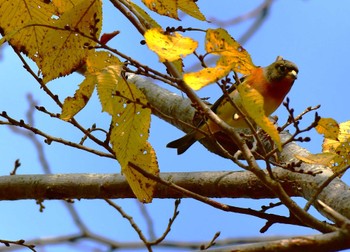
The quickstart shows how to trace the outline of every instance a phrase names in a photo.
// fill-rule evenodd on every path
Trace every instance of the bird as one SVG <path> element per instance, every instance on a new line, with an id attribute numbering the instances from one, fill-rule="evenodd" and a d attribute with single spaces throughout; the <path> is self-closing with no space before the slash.
<path id="1" fill-rule="evenodd" d="M 299 71 L 297 65 L 290 61 L 284 59 L 280 56 L 278 56 L 275 62 L 266 67 L 257 67 L 251 71 L 251 73 L 241 78 L 238 84 L 239 85 L 246 83 L 248 84 L 262 95 L 264 103 L 263 107 L 266 116 L 270 116 L 281 104 L 293 85 L 298 76 Z M 244 109 L 241 105 L 241 100 L 238 90 L 233 86 L 228 90 L 229 94 L 222 95 L 211 107 L 211 110 L 219 116 L 224 121 L 229 125 L 235 128 L 247 128 L 249 127 L 245 120 L 229 101 L 230 98 L 244 113 Z M 199 123 L 196 128 L 184 136 L 168 143 L 166 147 L 177 149 L 177 154 L 179 155 L 183 153 L 197 141 L 202 139 L 212 134 L 220 132 L 220 127 L 212 121 L 207 119 L 203 119 Z M 203 134 L 202 132 L 206 132 L 208 134 Z"/>

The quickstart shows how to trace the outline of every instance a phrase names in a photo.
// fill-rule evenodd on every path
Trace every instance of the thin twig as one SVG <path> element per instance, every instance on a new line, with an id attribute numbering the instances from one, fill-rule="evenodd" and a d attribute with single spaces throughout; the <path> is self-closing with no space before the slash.
<path id="1" fill-rule="evenodd" d="M 204 244 L 200 246 L 200 250 L 206 250 L 215 245 L 216 243 L 217 238 L 220 236 L 220 232 L 216 232 L 213 237 L 211 241 L 206 245 L 204 245 Z"/>
<path id="2" fill-rule="evenodd" d="M 0 112 L 0 117 L 2 117 L 8 120 L 8 122 L 2 121 L 0 121 L 0 125 L 5 125 L 21 127 L 30 131 L 37 135 L 44 137 L 47 144 L 51 144 L 52 142 L 56 142 L 72 147 L 86 151 L 95 154 L 99 156 L 111 158 L 115 159 L 114 155 L 96 150 L 67 140 L 49 135 L 38 129 L 28 124 L 27 124 L 22 120 L 18 121 L 9 116 L 6 112 L 2 112 L 1 114 Z"/>
<path id="3" fill-rule="evenodd" d="M 120 213 L 123 218 L 127 219 L 129 223 L 135 231 L 139 236 L 139 237 L 143 242 L 149 251 L 152 251 L 151 246 L 147 239 L 144 235 L 142 231 L 134 221 L 132 216 L 129 216 L 119 205 L 115 204 L 112 200 L 106 199 L 105 200 L 106 202 Z"/>
<path id="4" fill-rule="evenodd" d="M 176 200 L 175 201 L 175 205 L 172 217 L 170 218 L 166 229 L 161 236 L 157 239 L 151 242 L 148 242 L 152 245 L 156 245 L 160 243 L 164 240 L 171 230 L 171 228 L 175 220 L 179 214 L 178 208 L 182 200 L 178 199 Z"/>

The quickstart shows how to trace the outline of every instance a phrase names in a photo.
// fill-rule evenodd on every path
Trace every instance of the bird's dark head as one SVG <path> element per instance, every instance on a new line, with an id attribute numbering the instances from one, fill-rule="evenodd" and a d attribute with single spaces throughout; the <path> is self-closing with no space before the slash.
<path id="1" fill-rule="evenodd" d="M 286 60 L 279 56 L 274 63 L 265 68 L 265 73 L 267 78 L 272 82 L 280 81 L 285 78 L 288 79 L 293 82 L 297 77 L 299 71 L 297 66 L 293 62 Z"/>

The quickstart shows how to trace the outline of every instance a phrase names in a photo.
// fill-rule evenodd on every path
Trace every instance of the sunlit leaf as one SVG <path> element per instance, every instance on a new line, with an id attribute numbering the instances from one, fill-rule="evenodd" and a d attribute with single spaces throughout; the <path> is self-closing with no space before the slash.
<path id="1" fill-rule="evenodd" d="M 138 12 L 140 16 L 137 16 L 138 20 L 148 29 L 155 28 L 161 28 L 161 27 L 155 20 L 151 18 L 149 14 L 146 12 L 140 7 L 136 4 L 132 2 L 130 2 L 130 3 L 134 9 Z"/>
<path id="2" fill-rule="evenodd" d="M 151 10 L 161 15 L 167 16 L 176 19 L 178 19 L 177 8 L 177 1 L 173 0 L 142 0 L 143 3 Z"/>
<path id="3" fill-rule="evenodd" d="M 318 123 L 318 124 L 315 128 L 319 134 L 324 134 L 324 137 L 330 139 L 332 139 L 336 140 L 338 138 L 339 132 L 339 126 L 337 122 L 334 119 L 330 118 L 321 118 Z"/>
<path id="4" fill-rule="evenodd" d="M 350 121 L 345 121 L 347 122 L 340 123 L 339 126 L 339 132 L 338 139 L 340 142 L 344 142 L 349 141 L 350 137 Z"/>
<path id="5" fill-rule="evenodd" d="M 175 19 L 179 19 L 178 16 L 178 10 L 182 10 L 185 13 L 197 19 L 202 21 L 206 20 L 204 16 L 200 11 L 199 8 L 194 0 L 142 0 L 143 3 L 151 10 L 161 15 L 167 16 Z"/>
<path id="6" fill-rule="evenodd" d="M 67 97 L 64 102 L 62 109 L 62 112 L 60 116 L 61 119 L 64 120 L 68 121 L 82 109 L 85 107 L 89 100 L 92 94 L 95 87 L 95 76 L 89 75 L 88 75 L 80 85 L 78 90 L 75 92 L 74 97 Z"/>
<path id="7" fill-rule="evenodd" d="M 230 73 L 230 71 L 234 71 L 246 75 L 250 74 L 252 70 L 256 69 L 256 67 L 253 63 L 251 58 L 247 51 L 236 41 L 230 36 L 226 30 L 220 28 L 215 30 L 211 29 L 208 29 L 206 35 L 205 48 L 208 54 L 213 54 L 219 56 L 219 59 L 217 61 L 216 66 L 208 68 L 203 69 L 197 72 L 188 73 L 184 74 L 184 79 L 186 83 L 194 89 L 197 90 L 205 86 L 221 79 Z"/>
<path id="8" fill-rule="evenodd" d="M 317 164 L 327 166 L 329 166 L 331 161 L 336 157 L 336 154 L 332 153 L 320 153 L 316 154 L 310 154 L 306 156 L 302 156 L 295 154 L 295 157 L 302 161 L 306 163 L 313 164 Z"/>
<path id="9" fill-rule="evenodd" d="M 152 201 L 153 196 L 156 185 L 156 182 L 146 177 L 129 165 L 123 169 L 122 168 L 123 173 L 132 189 L 135 195 L 140 201 L 144 203 L 148 203 Z M 144 170 L 154 175 L 158 175 L 159 173 L 158 164 L 155 152 L 151 145 L 147 141 L 143 147 L 139 146 L 140 151 L 136 154 L 137 156 L 132 162 Z"/>
<path id="10" fill-rule="evenodd" d="M 108 52 L 104 51 L 97 51 L 89 50 L 86 61 L 86 70 L 88 74 L 94 74 L 99 72 L 109 66 L 118 66 L 118 69 L 120 73 L 123 63 L 115 56 Z"/>
<path id="11" fill-rule="evenodd" d="M 215 82 L 219 80 L 224 76 L 225 76 L 229 73 L 231 69 L 228 67 L 223 67 L 219 66 L 217 67 L 210 67 L 199 70 L 201 71 L 189 73 L 184 74 L 184 80 L 188 86 L 189 85 L 193 90 L 198 90 L 207 85 L 211 83 Z"/>
<path id="12" fill-rule="evenodd" d="M 350 121 L 345 122 L 341 123 L 338 126 L 338 130 L 339 132 L 337 136 L 333 135 L 335 134 L 330 134 L 331 138 L 325 138 L 322 146 L 323 148 L 323 152 L 330 152 L 334 153 L 341 152 L 347 154 L 344 156 L 350 156 Z M 326 134 L 322 132 L 319 133 L 321 133 Z"/>
<path id="13" fill-rule="evenodd" d="M 170 61 L 168 62 L 174 61 L 180 59 L 185 56 L 194 52 L 198 45 L 198 43 L 190 38 L 184 37 L 180 34 L 176 32 L 170 35 L 165 35 L 161 29 L 156 28 L 148 30 L 144 33 L 145 40 L 150 50 L 154 51 L 158 55 L 161 62 Z"/>
<path id="14" fill-rule="evenodd" d="M 95 45 L 93 41 L 88 37 L 98 38 L 102 27 L 102 4 L 100 0 L 83 0 L 73 8 L 70 9 L 63 13 L 57 21 L 55 21 L 54 26 L 61 29 L 49 29 L 45 35 L 45 39 L 43 40 L 39 54 L 40 60 L 38 63 L 44 77 L 43 79 L 45 83 L 55 78 L 69 74 L 81 66 L 84 62 L 88 53 L 87 47 Z"/>
<path id="15" fill-rule="evenodd" d="M 323 142 L 322 149 L 324 153 L 330 153 L 336 155 L 331 162 L 330 168 L 334 171 L 339 171 L 349 166 L 350 164 L 350 121 L 344 122 L 339 124 L 339 128 L 334 119 L 327 118 L 320 122 L 322 126 L 317 129 L 319 133 L 329 136 L 329 138 L 325 137 Z M 335 132 L 338 128 L 338 135 L 335 135 L 334 130 Z"/>
<path id="16" fill-rule="evenodd" d="M 247 83 L 243 82 L 242 84 L 238 85 L 237 89 L 240 95 L 242 105 L 245 111 L 251 119 L 253 119 L 255 123 L 267 133 L 275 143 L 279 150 L 283 149 L 279 134 L 276 128 L 266 115 L 264 109 L 264 99 L 261 94 Z"/>
<path id="17" fill-rule="evenodd" d="M 149 134 L 150 120 L 151 112 L 149 108 L 145 108 L 143 104 L 147 104 L 147 100 L 143 94 L 133 83 L 127 83 L 121 75 L 121 70 L 120 66 L 109 66 L 96 75 L 98 81 L 97 88 L 103 109 L 112 115 L 112 128 L 110 136 L 110 142 L 117 158 L 121 166 L 122 171 L 134 193 L 139 200 L 143 202 L 151 202 L 156 183 L 133 169 L 129 165 L 130 162 L 156 176 L 159 172 L 156 157 L 154 151 L 147 141 Z"/>
<path id="18" fill-rule="evenodd" d="M 68 0 L 70 1 L 62 0 L 52 0 L 53 5 L 56 7 L 59 15 L 73 8 L 77 5 L 84 0 Z"/>
<path id="19" fill-rule="evenodd" d="M 124 102 L 122 98 L 115 96 L 118 92 L 118 86 L 122 86 L 126 85 L 124 80 L 121 77 L 121 65 L 115 65 L 107 67 L 96 75 L 97 79 L 97 91 L 100 101 L 102 107 L 102 111 L 109 113 L 112 117 L 115 116 L 116 112 L 122 110 Z"/>
<path id="20" fill-rule="evenodd" d="M 198 6 L 194 0 L 177 0 L 178 6 L 178 8 L 187 14 L 199 20 L 204 21 L 206 20 L 205 16 L 202 14 Z"/>
<path id="21" fill-rule="evenodd" d="M 41 43 L 47 30 L 48 29 L 42 25 L 51 25 L 51 18 L 55 13 L 55 8 L 49 1 L 39 0 L 24 1 L 22 0 L 0 0 L 0 30 L 3 36 L 11 34 L 8 38 L 9 43 L 17 49 L 35 61 L 39 61 L 39 53 L 42 47 Z"/>
<path id="22" fill-rule="evenodd" d="M 253 63 L 251 58 L 249 54 L 237 41 L 233 39 L 227 31 L 221 28 L 217 29 L 208 29 L 206 35 L 206 39 L 205 48 L 208 53 L 215 54 L 221 56 L 218 62 L 218 65 L 223 66 L 230 66 L 233 71 L 246 75 L 250 73 L 250 72 L 257 67 Z"/>

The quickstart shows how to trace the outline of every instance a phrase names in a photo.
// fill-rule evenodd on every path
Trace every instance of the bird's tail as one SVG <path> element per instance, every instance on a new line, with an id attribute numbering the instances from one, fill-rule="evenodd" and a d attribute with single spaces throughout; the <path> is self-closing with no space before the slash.
<path id="1" fill-rule="evenodd" d="M 171 148 L 176 148 L 177 150 L 177 154 L 179 155 L 183 153 L 193 144 L 197 141 L 196 136 L 196 131 L 192 132 L 191 132 L 180 138 L 168 143 L 166 147 Z"/>

